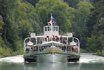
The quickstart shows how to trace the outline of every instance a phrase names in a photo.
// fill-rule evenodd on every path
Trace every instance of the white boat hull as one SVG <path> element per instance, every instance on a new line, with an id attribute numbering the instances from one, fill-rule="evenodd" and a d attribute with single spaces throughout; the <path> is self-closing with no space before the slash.
<path id="1" fill-rule="evenodd" d="M 37 62 L 67 62 L 67 56 L 66 55 L 58 54 L 46 54 L 42 55 L 38 55 L 37 58 Z"/>
<path id="2" fill-rule="evenodd" d="M 80 55 L 71 54 L 69 55 L 61 54 L 57 54 L 51 53 L 53 54 L 41 54 L 35 55 L 31 55 L 27 56 L 29 55 L 25 56 L 24 55 L 25 62 L 40 62 L 38 63 L 45 62 L 75 62 L 79 61 Z"/>

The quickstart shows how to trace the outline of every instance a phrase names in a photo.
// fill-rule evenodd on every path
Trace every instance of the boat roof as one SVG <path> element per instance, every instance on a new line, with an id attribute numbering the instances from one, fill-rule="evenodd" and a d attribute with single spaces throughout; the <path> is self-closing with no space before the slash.
<path id="1" fill-rule="evenodd" d="M 37 44 L 36 47 L 37 45 L 40 46 L 45 46 L 49 45 L 52 46 L 53 45 L 64 46 L 65 44 L 59 42 L 53 41 L 48 41 L 50 42 L 45 42 L 41 44 Z"/>

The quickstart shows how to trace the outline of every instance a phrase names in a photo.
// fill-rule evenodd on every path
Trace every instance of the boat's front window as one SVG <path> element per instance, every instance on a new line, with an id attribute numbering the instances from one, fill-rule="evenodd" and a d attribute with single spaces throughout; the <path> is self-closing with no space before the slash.
<path id="1" fill-rule="evenodd" d="M 46 26 L 45 29 L 45 31 L 51 31 L 51 27 L 50 26 Z"/>
<path id="2" fill-rule="evenodd" d="M 47 31 L 47 27 L 45 27 L 45 31 Z"/>
<path id="3" fill-rule="evenodd" d="M 56 27 L 53 27 L 53 31 L 56 31 Z"/>
<path id="4" fill-rule="evenodd" d="M 56 30 L 57 32 L 58 30 L 57 26 L 56 28 L 55 26 Z"/>
<path id="5" fill-rule="evenodd" d="M 58 31 L 58 26 L 53 26 L 53 31 Z"/>
<path id="6" fill-rule="evenodd" d="M 46 27 L 49 29 L 46 31 L 50 31 L 50 27 Z"/>
<path id="7" fill-rule="evenodd" d="M 47 31 L 52 31 L 50 30 L 54 31 L 58 31 L 59 29 L 59 27 L 57 26 L 51 26 L 53 27 L 49 26 L 45 26 L 44 30 Z"/>

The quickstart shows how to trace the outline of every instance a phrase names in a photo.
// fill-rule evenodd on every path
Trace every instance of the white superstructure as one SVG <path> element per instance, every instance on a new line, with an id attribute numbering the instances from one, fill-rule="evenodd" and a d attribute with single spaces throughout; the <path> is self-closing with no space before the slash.
<path id="1" fill-rule="evenodd" d="M 62 61 L 64 60 L 65 61 L 71 57 L 69 57 L 70 55 L 73 59 L 74 57 L 76 61 L 77 60 L 79 59 L 79 56 L 76 55 L 79 55 L 80 51 L 80 43 L 78 38 L 74 37 L 73 36 L 74 33 L 72 32 L 70 32 L 62 34 L 59 33 L 59 26 L 55 24 L 57 23 L 53 23 L 53 18 L 51 14 L 51 19 L 48 23 L 48 25 L 43 27 L 43 35 L 36 35 L 36 33 L 32 33 L 31 32 L 30 37 L 25 38 L 24 43 L 24 51 L 26 58 L 24 58 L 28 61 L 29 59 L 31 59 L 26 57 L 30 57 L 29 55 L 31 54 L 33 57 L 32 56 L 33 60 L 35 56 L 36 58 L 37 56 L 38 60 L 42 61 L 40 60 L 47 60 L 51 61 L 53 59 L 51 59 L 54 55 L 57 59 L 55 61 L 59 60 Z M 40 54 L 46 54 L 47 57 L 45 57 L 42 55 Z M 53 54 L 51 53 L 56 53 L 57 55 L 57 56 Z M 63 58 L 63 57 L 67 57 L 68 58 Z M 66 54 L 68 55 L 63 55 Z M 50 56 L 52 57 L 49 57 Z M 44 58 L 46 59 L 43 59 Z"/>

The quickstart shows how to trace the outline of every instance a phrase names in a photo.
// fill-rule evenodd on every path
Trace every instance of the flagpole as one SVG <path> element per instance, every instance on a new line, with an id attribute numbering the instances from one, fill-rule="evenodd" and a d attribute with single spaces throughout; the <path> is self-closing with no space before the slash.
<path id="1" fill-rule="evenodd" d="M 52 36 L 53 28 L 52 17 L 52 12 L 51 14 L 51 38 Z"/>

